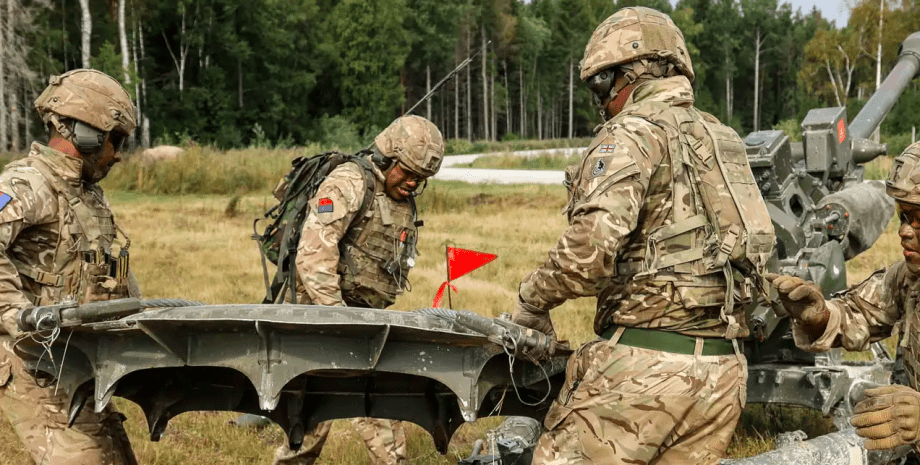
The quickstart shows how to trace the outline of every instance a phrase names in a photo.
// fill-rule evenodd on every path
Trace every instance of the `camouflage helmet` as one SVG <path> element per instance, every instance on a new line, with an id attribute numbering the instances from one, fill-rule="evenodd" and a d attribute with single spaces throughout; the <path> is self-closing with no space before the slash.
<path id="1" fill-rule="evenodd" d="M 438 128 L 430 121 L 420 116 L 408 115 L 397 119 L 374 139 L 375 143 L 379 151 L 386 157 L 396 159 L 412 171 L 426 177 L 434 175 L 440 167 L 444 155 L 445 147 L 444 140 Z"/>
<path id="2" fill-rule="evenodd" d="M 65 137 L 69 137 L 69 130 L 63 127 L 58 117 L 65 117 L 80 121 L 104 132 L 116 131 L 129 136 L 136 127 L 136 109 L 128 93 L 118 81 L 104 73 L 91 69 L 77 69 L 49 79 L 49 85 L 36 100 L 34 104 L 44 124 L 52 123 Z"/>
<path id="3" fill-rule="evenodd" d="M 911 203 L 920 205 L 920 141 L 908 146 L 902 154 L 895 158 L 894 162 L 889 172 L 886 182 L 886 193 L 898 201 Z"/>
<path id="4" fill-rule="evenodd" d="M 592 76 L 609 67 L 647 58 L 659 60 L 663 59 L 673 63 L 677 70 L 692 82 L 695 76 L 687 47 L 682 33 L 668 15 L 653 9 L 644 7 L 626 7 L 610 16 L 597 27 L 586 45 L 584 57 L 581 63 L 581 79 L 585 81 Z"/>

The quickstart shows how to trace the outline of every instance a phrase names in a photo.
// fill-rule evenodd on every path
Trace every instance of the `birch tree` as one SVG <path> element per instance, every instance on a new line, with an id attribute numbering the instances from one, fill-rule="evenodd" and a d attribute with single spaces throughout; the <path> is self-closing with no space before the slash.
<path id="1" fill-rule="evenodd" d="M 91 68 L 91 45 L 92 23 L 92 17 L 89 4 L 89 0 L 79 0 L 81 12 L 81 52 L 82 68 Z"/>

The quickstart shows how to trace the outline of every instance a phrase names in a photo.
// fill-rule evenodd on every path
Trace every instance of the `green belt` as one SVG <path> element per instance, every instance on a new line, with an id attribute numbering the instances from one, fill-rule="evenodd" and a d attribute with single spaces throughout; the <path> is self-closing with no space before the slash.
<path id="1" fill-rule="evenodd" d="M 617 343 L 635 347 L 681 354 L 694 355 L 697 337 L 671 332 L 651 329 L 626 327 Z M 729 355 L 734 354 L 734 347 L 731 341 L 721 338 L 703 338 L 702 355 Z M 610 325 L 602 332 L 601 337 L 609 340 L 615 333 L 619 327 L 615 325 Z"/>

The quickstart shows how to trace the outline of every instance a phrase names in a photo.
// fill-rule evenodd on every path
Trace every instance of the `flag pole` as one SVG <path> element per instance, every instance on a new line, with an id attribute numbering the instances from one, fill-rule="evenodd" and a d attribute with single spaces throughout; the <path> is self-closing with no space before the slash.
<path id="1" fill-rule="evenodd" d="M 445 245 L 446 271 L 447 269 L 447 289 L 449 309 L 452 309 L 451 293 L 450 274 L 450 266 L 449 247 Z"/>

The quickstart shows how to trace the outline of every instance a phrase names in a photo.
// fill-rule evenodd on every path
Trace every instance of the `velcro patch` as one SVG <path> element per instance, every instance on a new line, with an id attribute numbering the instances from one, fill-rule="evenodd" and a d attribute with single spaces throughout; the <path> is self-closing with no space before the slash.
<path id="1" fill-rule="evenodd" d="M 599 146 L 598 151 L 600 153 L 605 154 L 609 153 L 613 153 L 615 148 L 615 144 L 603 144 Z"/>
<path id="2" fill-rule="evenodd" d="M 318 202 L 318 206 L 317 213 L 329 213 L 333 212 L 333 201 L 329 198 L 321 198 Z"/>
<path id="3" fill-rule="evenodd" d="M 13 198 L 9 195 L 5 193 L 0 192 L 0 211 L 1 211 L 9 204 L 12 199 Z"/>
<path id="4" fill-rule="evenodd" d="M 591 170 L 591 177 L 597 177 L 602 175 L 606 172 L 609 165 L 612 157 L 601 157 L 596 160 Z"/>

